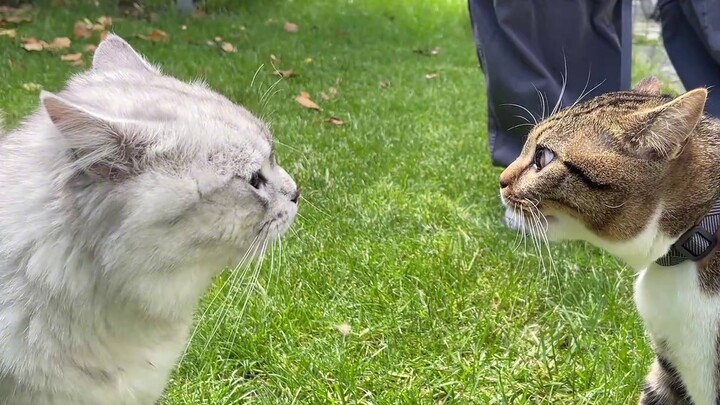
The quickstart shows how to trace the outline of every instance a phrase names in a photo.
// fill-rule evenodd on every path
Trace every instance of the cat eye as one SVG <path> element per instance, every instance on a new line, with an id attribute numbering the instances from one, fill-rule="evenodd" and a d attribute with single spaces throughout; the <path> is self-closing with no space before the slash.
<path id="1" fill-rule="evenodd" d="M 535 152 L 533 160 L 533 164 L 537 170 L 541 170 L 555 159 L 555 154 L 550 149 L 543 147 L 538 147 Z"/>
<path id="2" fill-rule="evenodd" d="M 249 180 L 250 185 L 256 189 L 258 189 L 267 182 L 266 178 L 261 174 L 259 170 L 252 174 Z"/>

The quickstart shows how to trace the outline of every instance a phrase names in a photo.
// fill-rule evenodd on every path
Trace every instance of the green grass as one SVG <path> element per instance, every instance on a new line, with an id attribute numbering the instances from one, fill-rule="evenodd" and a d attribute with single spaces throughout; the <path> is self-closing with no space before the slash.
<path id="1" fill-rule="evenodd" d="M 116 18 L 114 29 L 169 73 L 185 79 L 204 77 L 212 86 L 270 121 L 277 140 L 280 161 L 302 187 L 305 199 L 295 228 L 264 262 L 259 280 L 222 288 L 230 273 L 222 276 L 197 313 L 199 317 L 220 288 L 219 295 L 202 319 L 190 350 L 169 385 L 163 404 L 231 404 L 253 400 L 263 403 L 332 403 L 625 404 L 634 402 L 652 357 L 631 299 L 633 275 L 613 259 L 583 245 L 553 246 L 554 266 L 539 259 L 531 247 L 513 249 L 515 236 L 501 225 L 502 211 L 497 194 L 499 169 L 491 167 L 487 146 L 484 86 L 470 34 L 465 0 L 320 0 L 314 1 L 248 0 L 230 11 L 188 21 L 168 13 L 153 23 L 146 19 Z M 60 61 L 58 55 L 25 53 L 17 40 L 0 37 L 0 104 L 11 126 L 37 106 L 38 92 L 23 89 L 22 84 L 32 82 L 56 92 L 75 68 Z M 81 17 L 95 18 L 106 13 L 105 9 L 55 7 L 36 12 L 33 22 L 18 27 L 19 35 L 46 39 L 71 35 L 73 22 Z M 277 68 L 295 70 L 299 76 L 281 81 L 268 93 L 276 79 L 269 64 L 271 53 L 280 59 Z M 149 43 L 133 36 L 159 27 L 171 35 L 170 43 Z M 307 90 L 324 110 L 317 113 L 300 107 L 292 98 Z M 238 46 L 238 53 L 226 54 L 205 44 L 218 35 Z M 412 51 L 440 47 L 440 55 L 427 58 Z M 299 24 L 299 32 L 291 35 L 281 28 L 285 20 Z M 342 128 L 322 122 L 332 114 L 347 122 Z M 337 86 L 337 99 L 325 101 L 319 95 Z M 349 323 L 352 333 L 343 336 L 335 326 Z M 74 42 L 73 51 L 93 41 Z M 434 80 L 424 78 L 428 72 L 440 73 Z M 391 87 L 379 88 L 380 81 L 390 81 Z M 245 291 L 252 287 L 244 312 Z"/>

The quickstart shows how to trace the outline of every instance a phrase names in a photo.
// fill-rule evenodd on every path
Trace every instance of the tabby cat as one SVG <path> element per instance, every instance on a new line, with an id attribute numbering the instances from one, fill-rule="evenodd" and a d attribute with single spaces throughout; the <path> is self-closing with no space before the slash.
<path id="1" fill-rule="evenodd" d="M 635 288 L 635 302 L 651 338 L 656 358 L 640 397 L 640 404 L 684 404 L 707 405 L 720 403 L 720 252 L 715 248 L 720 218 L 720 122 L 703 114 L 708 90 L 699 87 L 674 98 L 661 94 L 659 81 L 651 77 L 640 81 L 632 91 L 610 93 L 565 109 L 541 122 L 532 129 L 521 154 L 500 176 L 501 198 L 507 210 L 506 218 L 514 224 L 540 226 L 550 240 L 585 240 L 611 253 L 639 272 Z"/>

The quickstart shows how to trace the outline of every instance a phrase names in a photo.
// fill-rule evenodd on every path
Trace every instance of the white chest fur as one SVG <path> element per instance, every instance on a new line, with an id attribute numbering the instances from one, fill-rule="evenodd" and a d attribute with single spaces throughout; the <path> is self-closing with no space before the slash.
<path id="1" fill-rule="evenodd" d="M 663 355 L 670 361 L 680 374 L 683 382 L 696 405 L 714 405 L 718 389 L 715 378 L 718 357 L 717 352 L 717 339 L 720 322 L 720 296 L 709 296 L 700 289 L 696 265 L 689 261 L 673 267 L 663 267 L 654 264 L 640 273 L 635 286 L 635 301 L 639 312 L 654 343 L 663 345 L 664 350 Z"/>

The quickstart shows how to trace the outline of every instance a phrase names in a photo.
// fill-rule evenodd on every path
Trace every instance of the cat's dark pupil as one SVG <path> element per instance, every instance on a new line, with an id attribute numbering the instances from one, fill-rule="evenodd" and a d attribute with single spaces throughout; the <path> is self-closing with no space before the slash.
<path id="1" fill-rule="evenodd" d="M 266 182 L 266 180 L 262 174 L 258 171 L 252 174 L 250 180 L 250 185 L 255 188 L 259 190 L 260 186 Z"/>

